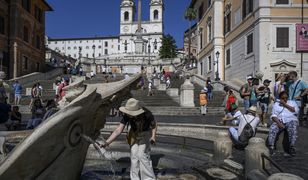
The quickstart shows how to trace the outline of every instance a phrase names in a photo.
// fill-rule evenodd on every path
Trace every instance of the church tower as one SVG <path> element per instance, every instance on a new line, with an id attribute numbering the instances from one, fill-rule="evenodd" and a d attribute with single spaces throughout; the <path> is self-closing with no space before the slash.
<path id="1" fill-rule="evenodd" d="M 121 16 L 120 14 L 121 20 L 121 34 L 128 33 L 129 30 L 127 26 L 125 26 L 125 25 L 133 23 L 135 18 L 135 5 L 134 0 L 122 0 L 120 8 L 121 8 L 121 12 L 120 10 Z"/>
<path id="2" fill-rule="evenodd" d="M 162 22 L 163 20 L 163 8 L 164 8 L 163 4 L 163 0 L 151 0 L 150 5 L 150 21 L 152 22 L 156 22 L 158 21 Z"/>

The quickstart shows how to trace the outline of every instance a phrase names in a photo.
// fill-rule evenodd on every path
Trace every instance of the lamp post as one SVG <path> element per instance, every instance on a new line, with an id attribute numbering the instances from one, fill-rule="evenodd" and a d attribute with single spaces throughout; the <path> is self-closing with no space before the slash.
<path id="1" fill-rule="evenodd" d="M 215 81 L 220 81 L 219 74 L 219 60 L 220 52 L 218 51 L 214 54 L 216 54 L 216 59 L 218 60 L 215 61 L 217 68 L 216 76 Z"/>
<path id="2" fill-rule="evenodd" d="M 150 41 L 148 44 L 148 65 L 152 64 L 150 62 L 150 54 L 151 50 Z"/>
<path id="3" fill-rule="evenodd" d="M 81 54 L 82 49 L 81 45 L 79 48 L 79 59 L 78 66 L 82 65 L 81 64 L 82 52 Z"/>

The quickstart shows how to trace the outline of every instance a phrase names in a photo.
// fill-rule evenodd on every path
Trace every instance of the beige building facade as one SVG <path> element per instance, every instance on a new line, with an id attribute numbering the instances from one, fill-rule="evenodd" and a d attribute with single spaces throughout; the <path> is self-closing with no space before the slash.
<path id="1" fill-rule="evenodd" d="M 20 76 L 35 72 L 40 72 L 44 71 L 45 63 L 45 47 L 44 43 L 45 31 L 45 11 L 52 11 L 52 9 L 45 0 L 0 0 L 0 54 L 3 54 L 2 65 L 0 68 L 7 74 L 7 78 L 11 78 Z"/>
<path id="2" fill-rule="evenodd" d="M 296 24 L 301 23 L 301 14 L 302 0 L 192 0 L 190 6 L 196 10 L 198 15 L 198 21 L 197 25 L 198 31 L 198 50 L 197 54 L 198 64 L 198 74 L 204 77 L 210 77 L 215 80 L 218 70 L 218 74 L 220 79 L 228 81 L 236 79 L 244 81 L 247 75 L 254 75 L 258 72 L 263 72 L 265 78 L 274 80 L 277 73 L 286 73 L 289 71 L 294 70 L 306 80 L 308 80 L 308 54 L 303 53 L 303 61 L 301 61 L 301 53 L 296 51 Z M 304 13 L 304 23 L 308 23 L 308 5 L 305 0 L 303 5 Z M 217 52 L 219 52 L 219 56 L 216 56 Z"/>

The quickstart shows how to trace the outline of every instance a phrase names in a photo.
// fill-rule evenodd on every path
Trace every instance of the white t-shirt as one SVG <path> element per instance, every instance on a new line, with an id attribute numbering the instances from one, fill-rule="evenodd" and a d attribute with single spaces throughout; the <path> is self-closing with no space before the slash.
<path id="1" fill-rule="evenodd" d="M 299 111 L 299 109 L 296 102 L 292 100 L 288 100 L 287 103 L 290 106 L 295 108 L 295 112 L 291 112 L 286 108 L 282 106 L 281 107 L 279 102 L 276 102 L 273 106 L 273 108 L 271 118 L 276 117 L 284 123 L 287 123 L 293 121 L 298 121 L 297 115 Z"/>
<path id="2" fill-rule="evenodd" d="M 260 121 L 261 120 L 257 117 L 255 117 L 249 114 L 244 114 L 244 115 L 239 111 L 233 116 L 235 117 L 239 117 L 237 118 L 241 121 L 240 122 L 238 129 L 238 134 L 239 136 L 242 132 L 248 121 L 252 127 L 255 132 L 255 130 Z"/>

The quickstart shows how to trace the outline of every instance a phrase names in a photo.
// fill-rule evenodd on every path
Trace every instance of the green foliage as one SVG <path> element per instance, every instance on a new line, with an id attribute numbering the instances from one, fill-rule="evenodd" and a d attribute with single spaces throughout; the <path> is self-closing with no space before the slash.
<path id="1" fill-rule="evenodd" d="M 188 21 L 192 21 L 196 19 L 197 18 L 197 14 L 195 10 L 192 8 L 187 8 L 184 15 L 185 19 L 190 20 Z"/>
<path id="2" fill-rule="evenodd" d="M 162 45 L 159 50 L 160 59 L 161 58 L 173 58 L 177 57 L 177 47 L 175 39 L 169 34 L 168 35 L 164 35 L 162 39 Z"/>

